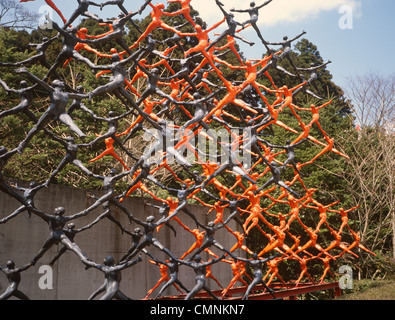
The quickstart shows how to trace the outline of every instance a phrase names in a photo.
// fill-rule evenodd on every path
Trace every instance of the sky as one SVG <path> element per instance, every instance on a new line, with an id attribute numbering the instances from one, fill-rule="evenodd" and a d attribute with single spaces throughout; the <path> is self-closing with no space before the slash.
<path id="1" fill-rule="evenodd" d="M 327 67 L 333 76 L 333 81 L 342 88 L 347 88 L 347 78 L 372 72 L 386 76 L 395 74 L 395 39 L 394 35 L 395 27 L 395 0 L 273 0 L 259 10 L 258 26 L 265 40 L 271 42 L 281 42 L 284 36 L 292 38 L 306 30 L 304 37 L 317 46 L 324 61 L 332 60 L 331 64 Z M 192 0 L 191 5 L 210 26 L 222 19 L 223 15 L 217 6 L 214 0 Z M 256 43 L 251 47 L 239 41 L 240 48 L 246 58 L 253 59 L 259 59 L 266 50 L 251 27 L 239 33 L 245 38 Z M 52 0 L 67 18 L 70 17 L 78 2 L 71 0 L 64 1 Z M 99 8 L 92 6 L 88 9 L 101 17 L 110 18 L 118 15 L 119 11 L 118 6 L 106 6 L 101 12 Z M 250 0 L 219 0 L 224 4 L 224 8 L 228 13 L 231 8 L 242 9 L 249 8 Z M 29 10 L 41 13 L 45 12 L 45 0 L 29 0 L 23 4 Z M 127 9 L 135 11 L 142 4 L 144 0 L 125 0 L 124 5 Z M 249 19 L 248 13 L 235 13 L 235 19 L 241 23 Z M 151 12 L 149 5 L 142 14 L 143 18 Z M 153 5 L 159 2 L 166 3 L 166 0 L 152 0 Z M 257 7 L 267 1 L 255 0 Z M 62 22 L 54 12 L 54 21 Z M 95 0 L 98 4 L 102 0 Z M 222 31 L 223 27 L 217 30 Z"/>

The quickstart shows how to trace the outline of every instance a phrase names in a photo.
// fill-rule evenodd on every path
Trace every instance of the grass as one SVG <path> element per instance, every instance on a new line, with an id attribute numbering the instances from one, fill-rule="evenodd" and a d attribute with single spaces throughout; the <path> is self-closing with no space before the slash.
<path id="1" fill-rule="evenodd" d="M 335 299 L 336 300 L 395 300 L 395 278 L 390 280 L 366 280 L 354 281 L 354 289 L 350 290 L 342 291 L 342 296 Z"/>

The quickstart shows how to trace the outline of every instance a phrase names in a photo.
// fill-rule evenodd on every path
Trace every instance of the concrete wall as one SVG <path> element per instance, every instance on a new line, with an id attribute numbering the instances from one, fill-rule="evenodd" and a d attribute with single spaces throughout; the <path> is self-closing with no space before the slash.
<path id="1" fill-rule="evenodd" d="M 39 270 L 41 266 L 49 264 L 63 244 L 51 248 L 35 265 L 22 273 L 22 279 L 19 289 L 31 299 L 38 300 L 85 300 L 98 288 L 104 283 L 104 275 L 93 267 L 85 271 L 85 267 L 73 252 L 68 251 L 53 265 L 53 290 L 43 290 L 38 287 L 40 278 L 48 274 L 40 274 Z M 47 223 L 34 214 L 30 219 L 25 211 L 5 224 L 0 225 L 0 265 L 4 266 L 7 260 L 13 259 L 18 267 L 27 263 L 35 256 L 49 236 L 49 229 Z M 126 234 L 122 234 L 116 225 L 108 219 L 104 219 L 90 229 L 76 235 L 75 242 L 87 255 L 93 261 L 101 263 L 106 256 L 113 255 L 117 261 L 125 254 L 131 245 L 131 237 Z M 61 206 L 65 207 L 67 215 L 71 215 L 89 206 L 94 201 L 86 196 L 89 192 L 100 196 L 101 192 L 93 192 L 55 185 L 50 185 L 48 189 L 43 189 L 38 192 L 34 200 L 36 207 L 52 215 L 54 208 Z M 121 291 L 133 299 L 143 299 L 146 295 L 147 291 L 153 287 L 160 278 L 159 268 L 149 263 L 146 255 L 143 255 L 143 262 L 123 271 L 122 274 Z M 194 236 L 180 227 L 176 222 L 172 220 L 171 224 L 177 229 L 177 237 L 168 227 L 162 227 L 156 238 L 178 258 L 195 242 Z M 134 216 L 144 221 L 147 216 L 153 215 L 159 219 L 158 210 L 144 205 L 145 198 L 129 198 L 123 203 Z M 228 284 L 232 277 L 230 264 L 222 262 L 211 267 L 213 274 L 225 288 Z M 18 202 L 0 191 L 0 218 L 7 216 L 20 206 Z M 224 228 L 216 232 L 216 239 L 227 248 L 231 248 L 236 242 L 236 238 Z M 192 288 L 194 284 L 194 271 L 186 266 L 181 266 L 179 278 L 187 288 Z M 215 218 L 213 213 L 206 217 L 207 208 L 190 205 L 190 209 L 203 224 Z M 119 220 L 126 229 L 131 231 L 139 225 L 134 223 L 130 225 L 126 216 L 117 208 L 112 207 L 112 216 Z M 73 221 L 77 228 L 81 228 L 95 219 L 103 211 L 99 208 L 86 216 Z M 193 229 L 197 226 L 192 219 L 182 212 L 179 217 L 189 228 Z M 159 259 L 165 260 L 167 256 L 152 246 L 147 250 Z M 7 285 L 7 278 L 0 272 L 0 293 L 4 292 Z M 219 289 L 217 284 L 209 278 L 208 283 L 212 289 Z M 234 231 L 241 228 L 232 220 L 229 225 Z M 165 295 L 177 294 L 174 288 L 166 290 Z M 218 249 L 210 248 L 217 254 L 222 254 Z M 244 256 L 244 252 L 236 251 L 237 255 Z M 203 253 L 202 257 L 207 260 L 207 255 Z M 20 183 L 21 187 L 27 184 Z"/>

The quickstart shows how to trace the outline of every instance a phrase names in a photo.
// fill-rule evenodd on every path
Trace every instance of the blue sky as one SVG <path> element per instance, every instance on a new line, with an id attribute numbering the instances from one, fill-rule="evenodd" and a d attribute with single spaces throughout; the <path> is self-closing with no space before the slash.
<path id="1" fill-rule="evenodd" d="M 343 88 L 347 86 L 346 78 L 371 72 L 377 72 L 385 76 L 395 72 L 394 52 L 395 52 L 394 22 L 395 0 L 274 0 L 260 10 L 259 27 L 263 36 L 267 41 L 279 42 L 286 34 L 290 39 L 304 30 L 308 33 L 304 36 L 315 44 L 324 60 L 330 60 L 333 62 L 328 67 L 334 78 L 334 82 Z M 222 18 L 222 14 L 217 7 L 214 0 L 192 0 L 191 4 L 209 25 L 213 24 Z M 255 34 L 254 30 L 250 28 L 241 33 L 244 37 L 256 43 L 253 47 L 241 43 L 241 49 L 247 58 L 260 58 L 264 50 Z M 68 19 L 78 2 L 71 0 L 65 1 L 52 0 Z M 221 0 L 227 11 L 234 7 L 241 9 L 248 8 L 250 0 Z M 109 6 L 104 8 L 102 12 L 97 7 L 91 7 L 91 11 L 105 17 L 117 16 L 119 9 L 114 6 Z M 38 0 L 24 3 L 29 10 L 39 12 L 41 6 L 45 5 L 44 0 Z M 129 10 L 136 10 L 144 1 L 125 0 L 125 7 Z M 242 22 L 248 19 L 248 13 L 235 13 L 236 20 Z M 143 13 L 144 17 L 150 13 L 150 6 Z M 339 21 L 344 22 L 349 29 L 340 26 Z M 338 11 L 343 6 L 351 11 Z M 259 5 L 265 1 L 256 0 L 256 4 Z M 61 22 L 55 14 L 55 21 Z M 153 0 L 154 4 L 163 1 Z M 96 1 L 100 4 L 101 0 Z"/>

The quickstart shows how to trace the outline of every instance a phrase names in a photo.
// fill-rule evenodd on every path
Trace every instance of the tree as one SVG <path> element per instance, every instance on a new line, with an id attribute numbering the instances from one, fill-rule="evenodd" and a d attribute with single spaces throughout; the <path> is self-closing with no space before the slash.
<path id="1" fill-rule="evenodd" d="M 0 27 L 14 28 L 27 29 L 33 29 L 37 27 L 37 22 L 39 18 L 39 14 L 34 13 L 29 11 L 22 6 L 17 0 L 0 0 Z"/>
<path id="2" fill-rule="evenodd" d="M 395 80 L 394 76 L 385 77 L 372 73 L 349 79 L 347 94 L 353 107 L 357 125 L 343 137 L 342 143 L 347 150 L 350 159 L 347 163 L 350 168 L 344 172 L 344 177 L 349 183 L 348 191 L 352 196 L 354 200 L 360 207 L 356 212 L 362 241 L 372 250 L 377 252 L 390 253 L 395 258 L 395 142 L 393 127 L 394 122 Z M 363 266 L 367 265 L 370 261 L 365 261 Z"/>

